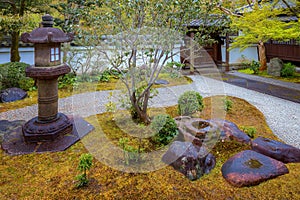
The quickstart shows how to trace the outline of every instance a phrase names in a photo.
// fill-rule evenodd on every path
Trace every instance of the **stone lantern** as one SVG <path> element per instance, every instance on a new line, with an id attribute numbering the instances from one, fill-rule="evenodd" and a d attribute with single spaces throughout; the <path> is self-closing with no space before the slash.
<path id="1" fill-rule="evenodd" d="M 73 41 L 73 34 L 68 33 L 66 34 L 61 30 L 57 28 L 53 28 L 53 17 L 47 14 L 42 17 L 42 27 L 34 30 L 30 33 L 25 33 L 21 35 L 21 40 L 25 43 L 33 43 L 35 51 L 35 65 L 26 68 L 26 76 L 36 79 L 38 88 L 38 116 L 32 119 L 23 125 L 23 134 L 26 142 L 36 142 L 52 140 L 56 139 L 58 136 L 72 132 L 72 124 L 67 116 L 62 113 L 58 113 L 58 77 L 70 72 L 70 66 L 61 63 L 61 43 Z"/>
<path id="2" fill-rule="evenodd" d="M 24 124 L 11 131 L 5 135 L 2 145 L 2 147 L 8 154 L 13 155 L 25 154 L 34 152 L 63 151 L 94 129 L 94 127 L 79 116 L 69 116 L 58 112 L 58 77 L 70 72 L 70 68 L 67 64 L 61 63 L 61 43 L 73 41 L 73 34 L 65 33 L 61 30 L 57 28 L 53 28 L 53 17 L 47 14 L 42 17 L 42 27 L 37 28 L 30 33 L 25 33 L 21 35 L 21 40 L 25 43 L 33 43 L 35 50 L 35 64 L 26 68 L 26 76 L 34 78 L 37 82 L 38 90 L 38 116 L 31 119 Z"/>

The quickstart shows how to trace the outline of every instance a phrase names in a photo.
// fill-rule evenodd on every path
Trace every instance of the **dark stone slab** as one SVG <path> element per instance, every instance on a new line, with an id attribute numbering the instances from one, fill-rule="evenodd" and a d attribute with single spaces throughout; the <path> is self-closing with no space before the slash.
<path id="1" fill-rule="evenodd" d="M 3 140 L 4 134 L 17 128 L 18 127 L 22 126 L 25 122 L 26 121 L 20 120 L 11 121 L 5 120 L 0 120 L 0 144 L 1 144 Z"/>
<path id="2" fill-rule="evenodd" d="M 188 142 L 174 141 L 166 153 L 162 156 L 162 161 L 171 166 L 176 170 L 180 172 L 185 175 L 188 179 L 193 180 L 198 179 L 205 174 L 207 174 L 215 167 L 216 161 L 215 157 L 207 151 L 204 147 L 194 146 L 192 143 Z"/>
<path id="3" fill-rule="evenodd" d="M 24 99 L 27 95 L 27 94 L 28 93 L 23 90 L 19 88 L 8 88 L 6 89 L 1 91 L 0 94 L 0 102 L 11 102 Z"/>
<path id="4" fill-rule="evenodd" d="M 300 162 L 300 149 L 297 148 L 287 144 L 282 143 L 278 141 L 273 140 L 261 137 L 259 137 L 252 141 L 252 150 L 270 157 L 285 163 L 298 162 Z"/>
<path id="5" fill-rule="evenodd" d="M 160 85 L 166 85 L 170 83 L 166 80 L 158 79 L 155 81 L 155 84 Z"/>
<path id="6" fill-rule="evenodd" d="M 223 177 L 232 185 L 238 187 L 250 186 L 257 185 L 264 181 L 274 178 L 278 176 L 286 174 L 289 172 L 287 167 L 281 162 L 251 150 L 246 150 L 235 155 L 229 159 L 225 162 L 221 169 Z"/>
<path id="7" fill-rule="evenodd" d="M 233 140 L 241 143 L 250 145 L 251 143 L 251 138 L 245 133 L 238 128 L 237 125 L 229 121 L 220 119 L 211 119 L 213 120 L 208 120 L 218 125 L 219 129 L 221 130 L 220 135 L 221 133 L 220 138 L 222 140 Z"/>
<path id="8" fill-rule="evenodd" d="M 22 127 L 20 126 L 13 130 L 8 131 L 4 136 L 2 147 L 4 151 L 10 155 L 17 155 L 33 153 L 51 152 L 64 151 L 94 129 L 94 127 L 83 119 L 84 118 L 78 117 L 68 116 L 70 120 L 73 125 L 73 130 L 71 133 L 63 135 L 59 137 L 52 141 L 32 143 L 26 143 L 22 131 Z"/>

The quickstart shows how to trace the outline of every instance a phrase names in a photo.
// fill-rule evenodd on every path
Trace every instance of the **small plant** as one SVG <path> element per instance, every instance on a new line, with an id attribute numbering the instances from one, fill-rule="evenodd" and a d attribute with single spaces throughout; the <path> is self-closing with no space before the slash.
<path id="1" fill-rule="evenodd" d="M 162 145 L 166 145 L 170 143 L 178 133 L 177 125 L 174 119 L 169 116 L 171 115 L 166 114 L 162 114 L 154 117 L 150 125 L 153 131 L 154 130 L 155 131 L 155 135 L 152 138 L 152 140 L 160 146 Z"/>
<path id="2" fill-rule="evenodd" d="M 109 100 L 107 104 L 105 104 L 106 110 L 108 112 L 115 112 L 116 110 L 116 103 L 112 101 L 113 92 L 110 92 L 109 95 L 108 100 L 109 98 Z"/>
<path id="3" fill-rule="evenodd" d="M 258 74 L 260 65 L 261 64 L 257 61 L 253 60 L 252 61 L 249 68 L 253 71 L 254 74 Z"/>
<path id="4" fill-rule="evenodd" d="M 128 165 L 133 162 L 137 163 L 138 162 L 140 161 L 140 153 L 141 153 L 145 150 L 141 148 L 136 148 L 130 145 L 128 145 L 129 140 L 127 139 L 129 138 L 120 138 L 119 141 L 119 145 L 123 150 L 124 161 L 126 165 Z"/>
<path id="5" fill-rule="evenodd" d="M 289 62 L 290 63 L 285 63 L 282 69 L 281 70 L 281 76 L 284 77 L 293 77 L 295 73 L 296 69 L 296 66 Z"/>
<path id="6" fill-rule="evenodd" d="M 109 70 L 106 70 L 102 72 L 98 77 L 98 81 L 103 82 L 109 82 L 111 77 L 111 74 Z"/>
<path id="7" fill-rule="evenodd" d="M 223 103 L 224 110 L 227 112 L 231 110 L 232 108 L 233 102 L 229 99 L 225 97 L 225 98 L 222 99 Z"/>
<path id="8" fill-rule="evenodd" d="M 181 115 L 185 115 L 189 116 L 198 111 L 200 112 L 202 111 L 204 106 L 202 97 L 198 92 L 194 91 L 187 91 L 180 96 L 178 102 L 178 113 Z"/>
<path id="9" fill-rule="evenodd" d="M 77 82 L 77 78 L 76 74 L 72 73 L 68 73 L 68 74 L 63 75 L 65 76 L 60 76 L 58 79 L 58 88 L 60 89 L 65 88 L 70 86 L 72 87 L 76 87 L 78 83 Z"/>
<path id="10" fill-rule="evenodd" d="M 77 175 L 76 178 L 76 179 L 78 182 L 76 185 L 77 188 L 81 187 L 86 186 L 89 182 L 87 175 L 87 171 L 90 170 L 91 166 L 92 166 L 92 162 L 93 158 L 91 154 L 83 154 L 80 156 L 80 160 L 77 168 L 82 174 Z"/>
<path id="11" fill-rule="evenodd" d="M 242 126 L 241 128 L 250 138 L 254 138 L 255 135 L 257 131 L 255 127 L 249 126 Z"/>

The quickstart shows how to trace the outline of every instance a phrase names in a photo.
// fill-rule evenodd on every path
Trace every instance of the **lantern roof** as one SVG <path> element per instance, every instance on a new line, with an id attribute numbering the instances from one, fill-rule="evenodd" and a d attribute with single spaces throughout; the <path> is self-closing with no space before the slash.
<path id="1" fill-rule="evenodd" d="M 42 17 L 42 26 L 43 27 L 34 29 L 31 33 L 22 33 L 21 38 L 22 42 L 27 43 L 58 43 L 69 42 L 73 40 L 74 36 L 72 33 L 64 33 L 61 29 L 55 28 L 53 28 L 53 18 L 51 15 L 47 14 Z"/>

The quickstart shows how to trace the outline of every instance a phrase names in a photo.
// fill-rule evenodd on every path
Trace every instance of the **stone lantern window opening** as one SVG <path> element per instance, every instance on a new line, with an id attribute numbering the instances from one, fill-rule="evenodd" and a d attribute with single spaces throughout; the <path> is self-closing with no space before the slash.
<path id="1" fill-rule="evenodd" d="M 60 47 L 56 46 L 54 46 L 50 48 L 50 62 L 60 61 Z"/>

